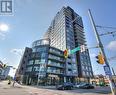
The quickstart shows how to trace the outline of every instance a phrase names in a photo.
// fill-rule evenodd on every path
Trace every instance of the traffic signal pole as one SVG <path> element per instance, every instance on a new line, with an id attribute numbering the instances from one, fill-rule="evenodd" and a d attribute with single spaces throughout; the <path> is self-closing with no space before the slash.
<path id="1" fill-rule="evenodd" d="M 96 37 L 97 43 L 99 47 L 102 54 L 103 54 L 105 63 L 108 68 L 110 71 L 111 73 L 111 70 L 106 56 L 103 45 L 100 39 L 99 35 L 97 31 L 97 29 L 95 25 L 95 23 L 92 16 L 90 9 L 89 8 L 88 12 L 90 19 L 91 23 L 93 27 L 94 32 Z M 116 95 L 115 86 L 112 80 L 112 76 L 108 76 L 109 81 L 111 90 L 112 91 L 112 95 Z"/>

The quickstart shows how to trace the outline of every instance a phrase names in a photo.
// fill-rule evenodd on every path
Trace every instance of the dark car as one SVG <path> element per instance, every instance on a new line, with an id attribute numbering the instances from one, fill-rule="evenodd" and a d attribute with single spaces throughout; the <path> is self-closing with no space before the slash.
<path id="1" fill-rule="evenodd" d="M 69 82 L 68 83 L 64 83 L 60 85 L 57 85 L 56 89 L 57 88 L 59 90 L 71 90 L 73 88 L 73 84 Z"/>
<path id="2" fill-rule="evenodd" d="M 79 88 L 86 89 L 94 89 L 94 86 L 91 84 L 87 84 L 89 83 L 85 84 L 84 84 L 79 87 Z"/>

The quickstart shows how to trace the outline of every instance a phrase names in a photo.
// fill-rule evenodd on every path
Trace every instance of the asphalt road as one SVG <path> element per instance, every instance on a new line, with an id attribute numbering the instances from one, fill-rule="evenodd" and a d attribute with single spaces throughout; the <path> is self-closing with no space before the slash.
<path id="1" fill-rule="evenodd" d="M 94 89 L 88 89 L 90 90 L 86 89 L 81 89 L 67 90 L 61 91 L 63 90 L 48 89 L 46 89 L 38 87 L 38 88 L 36 87 L 24 86 L 17 84 L 16 83 L 14 88 L 12 85 L 8 85 L 7 82 L 8 81 L 3 81 L 1 82 L 0 83 L 0 95 L 111 95 L 110 90 L 110 88 L 108 87 L 97 87 Z"/>

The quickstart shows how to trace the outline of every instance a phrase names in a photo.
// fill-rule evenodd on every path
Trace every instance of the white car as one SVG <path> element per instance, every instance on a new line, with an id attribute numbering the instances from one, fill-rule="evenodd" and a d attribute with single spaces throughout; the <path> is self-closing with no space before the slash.
<path id="1" fill-rule="evenodd" d="M 81 86 L 87 84 L 85 83 L 78 83 L 80 84 L 76 84 L 75 87 L 75 88 L 79 88 Z"/>

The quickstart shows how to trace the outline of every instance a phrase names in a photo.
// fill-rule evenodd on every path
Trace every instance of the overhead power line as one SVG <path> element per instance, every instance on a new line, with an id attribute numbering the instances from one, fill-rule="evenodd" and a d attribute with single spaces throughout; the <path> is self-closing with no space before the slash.
<path id="1" fill-rule="evenodd" d="M 116 60 L 116 56 L 114 56 L 108 59 L 109 61 L 114 60 Z"/>
<path id="2" fill-rule="evenodd" d="M 105 28 L 116 29 L 116 27 L 114 27 L 104 26 L 96 25 L 96 27 L 101 28 Z"/>
<path id="3" fill-rule="evenodd" d="M 110 34 L 114 36 L 114 33 L 116 33 L 116 31 L 111 31 L 113 32 L 108 32 L 101 34 L 98 35 L 100 36 L 109 35 Z"/>

